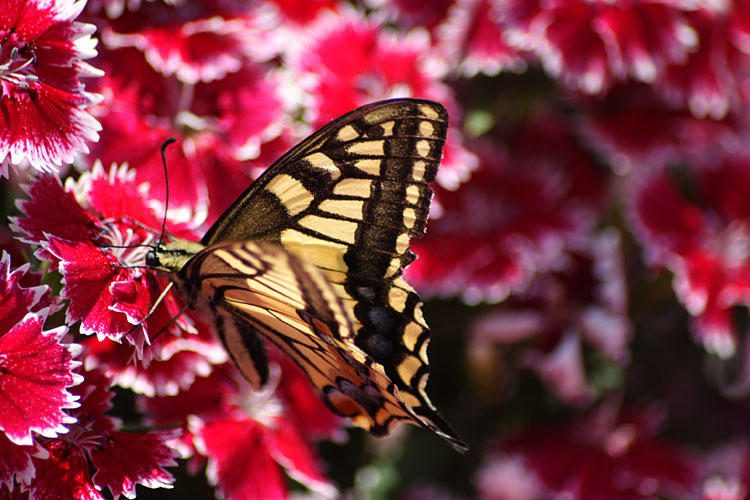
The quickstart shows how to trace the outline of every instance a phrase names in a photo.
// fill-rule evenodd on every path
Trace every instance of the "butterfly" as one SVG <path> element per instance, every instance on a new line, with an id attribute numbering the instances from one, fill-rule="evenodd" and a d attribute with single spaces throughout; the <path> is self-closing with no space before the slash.
<path id="1" fill-rule="evenodd" d="M 401 274 L 416 257 L 409 247 L 410 238 L 424 235 L 433 190 L 427 185 L 436 178 L 449 120 L 445 108 L 437 102 L 407 98 L 372 103 L 347 113 L 318 130 L 277 160 L 231 205 L 198 243 L 182 240 L 160 242 L 149 250 L 145 261 L 150 268 L 166 272 L 187 305 L 211 319 L 232 360 L 254 388 L 262 388 L 270 372 L 263 338 L 273 343 L 302 368 L 331 410 L 376 435 L 387 434 L 399 420 L 428 428 L 462 452 L 469 448 L 435 410 L 425 391 L 429 370 L 426 348 L 431 335 L 422 314 L 420 298 Z"/>

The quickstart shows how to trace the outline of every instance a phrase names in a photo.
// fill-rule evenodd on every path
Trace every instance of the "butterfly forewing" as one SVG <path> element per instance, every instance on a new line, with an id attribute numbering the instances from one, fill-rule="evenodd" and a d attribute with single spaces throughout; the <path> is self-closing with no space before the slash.
<path id="1" fill-rule="evenodd" d="M 426 350 L 430 334 L 420 312 L 421 300 L 401 276 L 403 269 L 415 259 L 409 248 L 409 239 L 424 234 L 432 193 L 428 184 L 435 179 L 447 131 L 447 113 L 441 105 L 427 101 L 406 99 L 380 102 L 355 110 L 324 127 L 285 155 L 251 186 L 209 231 L 202 242 L 208 244 L 224 240 L 262 239 L 279 242 L 287 249 L 323 270 L 354 321 L 352 337 L 344 339 L 355 344 L 384 367 L 389 378 L 395 382 L 407 404 L 432 417 L 432 407 L 424 391 L 428 374 Z"/>

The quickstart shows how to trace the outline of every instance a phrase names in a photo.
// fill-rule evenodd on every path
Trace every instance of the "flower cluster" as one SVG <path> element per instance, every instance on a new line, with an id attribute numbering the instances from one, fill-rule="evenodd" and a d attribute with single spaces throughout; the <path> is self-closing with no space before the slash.
<path id="1" fill-rule="evenodd" d="M 406 498 L 747 500 L 750 496 L 750 448 L 746 443 L 750 370 L 750 1 L 700 2 L 684 0 L 444 0 L 258 1 L 0 0 L 0 193 L 0 249 L 0 498 L 135 498 L 137 485 L 153 488 L 198 484 L 227 499 L 356 496 Z M 168 287 L 168 279 L 144 266 L 149 246 L 173 237 L 196 241 L 245 188 L 282 154 L 316 128 L 365 103 L 398 96 L 437 100 L 449 110 L 450 124 L 426 237 L 410 244 L 419 257 L 404 273 L 426 300 L 425 317 L 433 329 L 429 393 L 478 456 L 465 462 L 399 426 L 388 439 L 370 440 L 343 429 L 348 423 L 328 411 L 299 367 L 269 344 L 269 383 L 257 392 L 241 377 L 208 324 Z M 166 176 L 160 146 L 172 136 L 177 143 L 166 150 Z"/>

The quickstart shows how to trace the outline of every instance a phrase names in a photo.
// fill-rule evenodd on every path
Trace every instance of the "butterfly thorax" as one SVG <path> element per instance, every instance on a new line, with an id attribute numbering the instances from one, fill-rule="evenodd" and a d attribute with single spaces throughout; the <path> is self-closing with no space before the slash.
<path id="1" fill-rule="evenodd" d="M 146 265 L 155 270 L 173 273 L 177 273 L 184 268 L 188 261 L 206 247 L 202 243 L 185 240 L 176 240 L 172 242 L 160 244 L 152 248 L 146 255 Z"/>

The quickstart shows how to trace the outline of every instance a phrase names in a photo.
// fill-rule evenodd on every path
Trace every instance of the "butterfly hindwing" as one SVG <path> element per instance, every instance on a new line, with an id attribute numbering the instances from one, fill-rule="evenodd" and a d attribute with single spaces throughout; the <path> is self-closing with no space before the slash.
<path id="1" fill-rule="evenodd" d="M 202 243 L 209 244 L 224 240 L 262 239 L 279 242 L 288 250 L 323 269 L 353 319 L 352 338 L 345 340 L 356 345 L 383 366 L 388 376 L 398 387 L 406 403 L 437 420 L 425 391 L 428 371 L 426 350 L 430 335 L 421 313 L 421 300 L 400 274 L 416 258 L 409 248 L 410 238 L 424 234 L 432 193 L 429 183 L 435 179 L 447 131 L 447 113 L 440 104 L 414 99 L 401 99 L 371 104 L 347 114 L 324 127 L 290 151 L 265 172 L 207 233 Z"/>
<path id="2" fill-rule="evenodd" d="M 343 306 L 325 277 L 318 269 L 287 252 L 279 245 L 266 242 L 221 242 L 200 252 L 179 272 L 178 283 L 185 296 L 204 302 L 192 304 L 198 308 L 209 307 L 217 321 L 217 327 L 234 360 L 241 364 L 254 363 L 258 360 L 258 345 L 247 343 L 249 333 L 254 340 L 261 334 L 288 355 L 306 372 L 329 406 L 340 415 L 350 417 L 360 426 L 376 434 L 385 434 L 397 421 L 408 420 L 429 427 L 431 423 L 425 422 L 403 403 L 397 389 L 384 373 L 382 366 L 371 361 L 366 354 L 343 344 L 340 339 L 349 335 L 352 327 Z M 264 353 L 261 366 L 250 367 L 250 373 L 268 373 Z M 251 382 L 258 377 L 250 375 Z"/>

